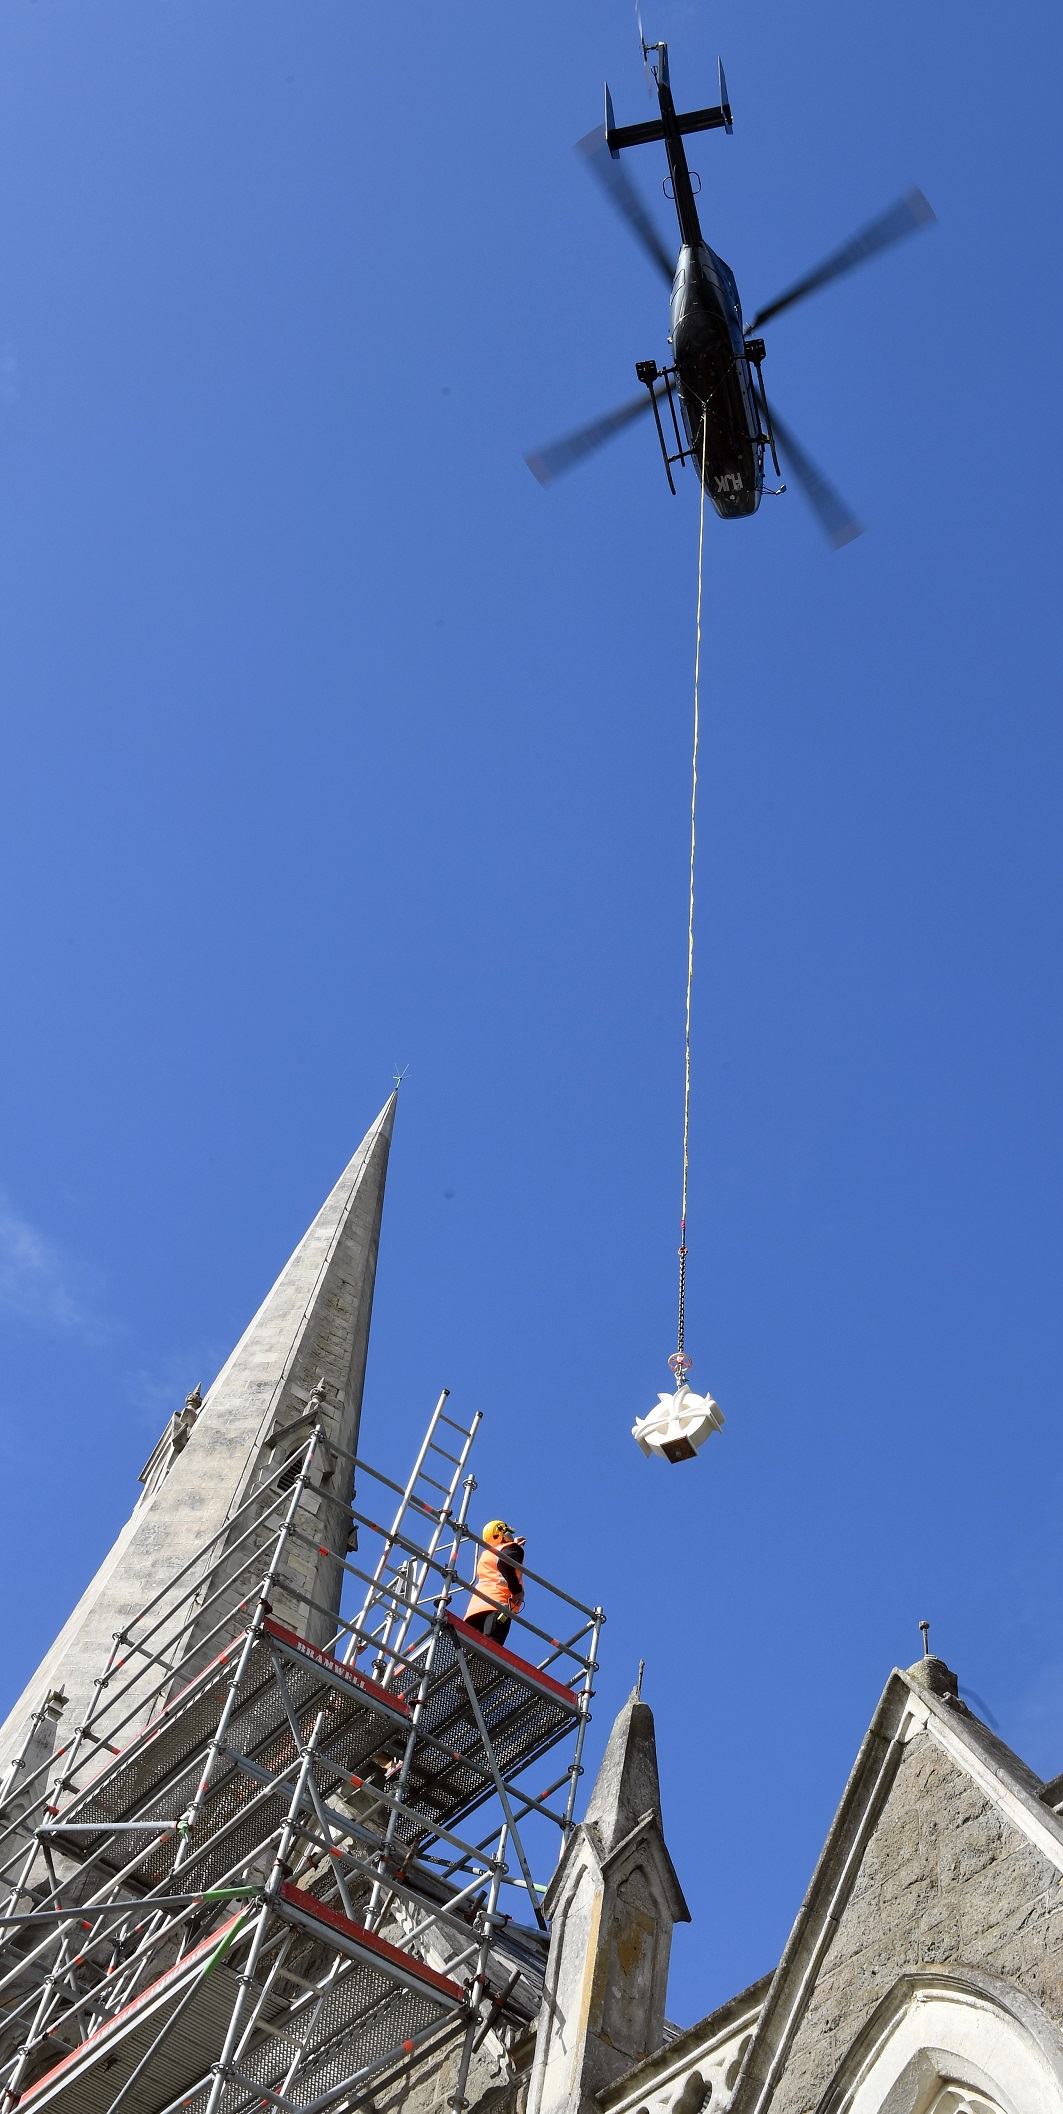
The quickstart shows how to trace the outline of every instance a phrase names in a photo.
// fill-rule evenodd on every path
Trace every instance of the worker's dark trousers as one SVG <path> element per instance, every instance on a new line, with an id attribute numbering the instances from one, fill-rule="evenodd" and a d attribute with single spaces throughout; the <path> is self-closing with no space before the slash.
<path id="1" fill-rule="evenodd" d="M 479 1631 L 489 1640 L 503 1645 L 511 1625 L 511 1618 L 509 1614 L 499 1610 L 481 1610 L 467 1617 L 468 1626 Z"/>

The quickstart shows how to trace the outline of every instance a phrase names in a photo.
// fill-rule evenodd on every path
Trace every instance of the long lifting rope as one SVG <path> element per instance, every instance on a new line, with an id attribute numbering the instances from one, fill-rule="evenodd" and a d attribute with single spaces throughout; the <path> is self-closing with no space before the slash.
<path id="1" fill-rule="evenodd" d="M 707 417 L 703 408 L 698 551 L 690 831 L 688 939 L 685 1004 L 684 1097 L 682 1169 L 682 1199 L 680 1229 L 677 1351 L 668 1361 L 679 1387 L 684 1382 L 692 1364 L 685 1352 L 685 1298 L 691 1082 L 691 1016 L 694 957 L 695 905 L 695 869 L 697 834 L 698 759 L 700 727 L 700 662 L 702 623 Z"/>

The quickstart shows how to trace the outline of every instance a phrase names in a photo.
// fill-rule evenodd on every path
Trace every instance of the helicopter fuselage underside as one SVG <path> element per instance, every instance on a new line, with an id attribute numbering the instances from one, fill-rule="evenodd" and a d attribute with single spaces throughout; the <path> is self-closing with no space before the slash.
<path id="1" fill-rule="evenodd" d="M 763 438 L 752 390 L 737 287 L 729 267 L 705 243 L 684 245 L 678 261 L 671 299 L 671 342 L 684 423 L 691 453 L 713 507 L 724 520 L 752 515 L 759 505 L 763 487 Z"/>

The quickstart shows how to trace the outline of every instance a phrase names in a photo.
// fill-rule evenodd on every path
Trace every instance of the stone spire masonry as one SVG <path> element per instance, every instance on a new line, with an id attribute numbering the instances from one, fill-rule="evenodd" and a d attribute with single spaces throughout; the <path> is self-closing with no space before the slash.
<path id="1" fill-rule="evenodd" d="M 583 1822 L 571 1835 L 542 1901 L 552 1931 L 526 2114 L 598 2114 L 597 2093 L 662 2045 L 671 1933 L 676 1922 L 691 1920 L 664 1838 L 653 1714 L 636 1689 L 615 1720 Z"/>
<path id="2" fill-rule="evenodd" d="M 397 1096 L 392 1094 L 199 1407 L 193 1395 L 144 1471 L 145 1493 L 85 1593 L 0 1730 L 0 1772 L 24 1741 L 29 1723 L 51 1693 L 64 1691 L 63 1738 L 80 1722 L 118 1632 L 212 1539 L 220 1535 L 210 1558 L 212 1583 L 226 1558 L 223 1529 L 263 1478 L 277 1469 L 278 1446 L 299 1447 L 316 1420 L 347 1453 L 356 1451 L 387 1164 Z M 330 1610 L 338 1610 L 342 1571 L 334 1558 L 304 1548 L 293 1550 L 288 1563 L 300 1569 L 290 1582 L 319 1603 L 320 1613 L 285 1605 L 284 1578 L 274 1596 L 275 1613 L 315 1641 L 324 1641 Z M 332 1478 L 337 1501 L 344 1504 L 351 1490 L 351 1463 L 337 1458 Z M 190 1674 L 185 1643 L 181 1661 L 182 1679 Z"/>

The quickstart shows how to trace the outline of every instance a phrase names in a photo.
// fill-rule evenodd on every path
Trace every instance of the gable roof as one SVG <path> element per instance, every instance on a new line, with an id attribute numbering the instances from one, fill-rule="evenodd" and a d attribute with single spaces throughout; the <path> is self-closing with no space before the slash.
<path id="1" fill-rule="evenodd" d="M 1063 1875 L 1063 1818 L 1055 1812 L 1041 1780 L 958 1699 L 955 1676 L 938 1660 L 925 1660 L 906 1673 L 896 1669 L 888 1681 L 861 1748 L 772 1984 L 736 2089 L 730 2114 L 765 2114 L 780 2078 L 787 2056 L 896 1779 L 908 1742 L 922 1731 L 976 1785 L 987 1802 L 1057 1870 Z"/>

